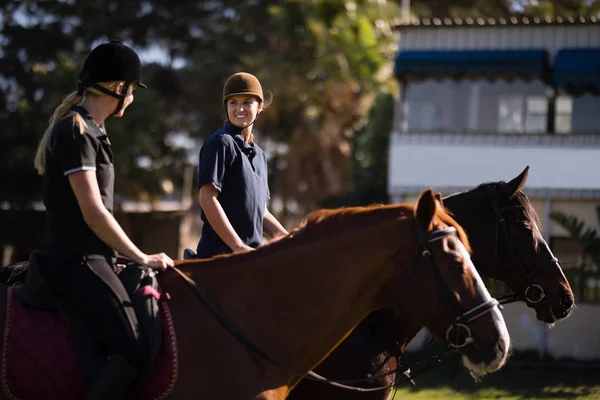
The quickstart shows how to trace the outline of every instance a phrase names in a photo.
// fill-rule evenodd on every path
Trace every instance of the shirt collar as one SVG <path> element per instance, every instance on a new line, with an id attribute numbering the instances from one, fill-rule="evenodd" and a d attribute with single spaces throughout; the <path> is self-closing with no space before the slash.
<path id="1" fill-rule="evenodd" d="M 232 135 L 241 134 L 243 128 L 238 127 L 232 124 L 232 123 L 228 121 L 224 123 L 223 129 Z"/>
<path id="2" fill-rule="evenodd" d="M 238 127 L 234 125 L 229 122 L 225 122 L 223 129 L 224 130 L 233 137 L 236 142 L 239 145 L 243 148 L 249 148 L 253 147 L 252 145 L 246 142 L 241 134 L 243 130 L 243 128 Z"/>
<path id="3" fill-rule="evenodd" d="M 92 134 L 94 136 L 98 137 L 107 136 L 105 130 L 100 128 L 93 119 L 93 118 L 85 108 L 81 106 L 77 105 L 70 109 L 70 112 L 76 112 L 82 116 L 85 121 L 90 123 L 88 125 L 90 128 L 88 133 Z"/>
<path id="4" fill-rule="evenodd" d="M 223 129 L 224 130 L 233 137 L 234 140 L 245 154 L 251 159 L 257 154 L 255 148 L 254 143 L 250 144 L 246 142 L 241 134 L 243 128 L 238 127 L 234 125 L 229 122 L 225 122 Z"/>

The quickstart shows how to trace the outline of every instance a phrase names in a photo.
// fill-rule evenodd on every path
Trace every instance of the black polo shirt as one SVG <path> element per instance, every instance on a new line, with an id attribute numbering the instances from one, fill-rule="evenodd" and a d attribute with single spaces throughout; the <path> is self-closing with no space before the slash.
<path id="1" fill-rule="evenodd" d="M 209 183 L 219 191 L 218 200 L 235 231 L 244 242 L 251 247 L 255 247 L 261 244 L 263 235 L 263 219 L 269 197 L 267 158 L 259 145 L 246 143 L 240 133 L 242 129 L 226 122 L 224 127 L 211 135 L 204 144 L 200 152 L 199 163 L 199 187 Z M 208 221 L 204 213 L 202 213 L 203 226 L 202 235 L 197 251 L 199 257 L 205 258 L 224 253 L 231 252 L 230 248 L 221 240 Z"/>
<path id="2" fill-rule="evenodd" d="M 86 224 L 68 178 L 69 174 L 84 170 L 95 171 L 103 204 L 112 214 L 114 191 L 114 181 L 113 156 L 109 140 L 105 132 L 99 128 L 84 108 L 78 106 L 71 109 L 70 113 L 80 113 L 87 125 L 82 135 L 73 118 L 68 116 L 57 123 L 51 133 L 49 146 L 46 152 L 46 170 L 43 181 L 43 200 L 46 210 L 47 233 L 45 242 L 46 248 L 66 254 L 97 254 L 114 255 L 114 251 L 103 242 Z"/>

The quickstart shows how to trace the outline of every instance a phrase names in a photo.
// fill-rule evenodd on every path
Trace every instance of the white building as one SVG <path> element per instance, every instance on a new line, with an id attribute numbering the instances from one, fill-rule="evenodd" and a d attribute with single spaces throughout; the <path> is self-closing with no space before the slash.
<path id="1" fill-rule="evenodd" d="M 391 202 L 414 201 L 420 192 L 431 187 L 445 195 L 469 189 L 485 182 L 513 179 L 529 164 L 530 169 L 525 191 L 533 203 L 544 224 L 545 234 L 574 286 L 571 268 L 579 265 L 579 251 L 559 225 L 550 222 L 549 213 L 559 211 L 577 216 L 599 230 L 595 209 L 600 205 L 600 22 L 595 19 L 545 20 L 513 18 L 509 20 L 480 19 L 476 20 L 422 20 L 398 25 L 399 47 L 394 69 L 401 88 L 390 145 L 388 188 Z M 596 357 L 600 357 L 600 341 L 587 349 Z"/>

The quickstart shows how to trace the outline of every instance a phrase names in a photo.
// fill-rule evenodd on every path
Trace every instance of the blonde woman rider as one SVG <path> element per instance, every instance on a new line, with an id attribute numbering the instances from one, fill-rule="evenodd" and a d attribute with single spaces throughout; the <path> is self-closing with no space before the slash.
<path id="1" fill-rule="evenodd" d="M 79 76 L 79 90 L 67 96 L 54 113 L 37 149 L 35 166 L 39 174 L 43 175 L 43 199 L 46 209 L 47 231 L 39 268 L 60 308 L 75 316 L 93 336 L 105 358 L 105 363 L 89 383 L 85 399 L 123 399 L 126 391 L 138 375 L 141 357 L 140 338 L 137 319 L 129 298 L 117 275 L 116 257 L 117 252 L 143 265 L 160 270 L 172 265 L 173 261 L 163 253 L 147 255 L 136 247 L 128 237 L 113 216 L 114 171 L 111 144 L 103 123 L 110 116 L 121 117 L 134 99 L 133 93 L 138 88 L 146 88 L 142 82 L 140 61 L 135 51 L 118 41 L 111 41 L 95 47 L 87 58 Z"/>

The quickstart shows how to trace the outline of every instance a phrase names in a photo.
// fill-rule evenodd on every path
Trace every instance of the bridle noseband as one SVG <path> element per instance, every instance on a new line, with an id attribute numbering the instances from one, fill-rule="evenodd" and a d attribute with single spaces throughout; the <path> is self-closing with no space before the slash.
<path id="1" fill-rule="evenodd" d="M 448 329 L 445 336 L 449 346 L 458 349 L 466 346 L 474 341 L 468 324 L 480 317 L 490 312 L 499 304 L 498 300 L 492 298 L 467 311 L 463 312 L 455 319 L 453 323 Z M 456 234 L 456 230 L 453 226 L 444 229 L 435 231 L 425 234 L 418 228 L 418 236 L 421 249 L 421 256 L 425 257 L 436 279 L 437 292 L 440 297 L 441 302 L 446 302 L 451 301 L 452 306 L 460 312 L 462 308 L 457 302 L 453 294 L 447 285 L 445 285 L 428 247 L 429 243 L 439 240 L 451 234 Z M 458 338 L 461 330 L 465 332 L 464 339 L 461 343 Z M 452 338 L 457 338 L 455 342 Z"/>
<path id="2" fill-rule="evenodd" d="M 546 296 L 544 289 L 540 285 L 533 283 L 533 279 L 535 272 L 532 268 L 526 264 L 518 251 L 508 229 L 506 222 L 505 212 L 519 211 L 525 209 L 522 204 L 506 206 L 500 206 L 498 199 L 493 189 L 489 186 L 485 186 L 486 192 L 492 205 L 496 219 L 496 225 L 494 237 L 494 247 L 493 254 L 494 260 L 498 260 L 498 248 L 500 229 L 502 229 L 503 234 L 511 249 L 517 258 L 526 275 L 528 281 L 528 285 L 524 291 L 524 298 L 528 303 L 533 304 L 541 302 Z M 515 302 L 519 300 L 517 295 L 513 293 L 499 297 L 500 304 L 507 304 Z M 557 263 L 558 260 L 555 256 L 550 263 Z M 535 292 L 540 293 L 535 296 Z"/>

